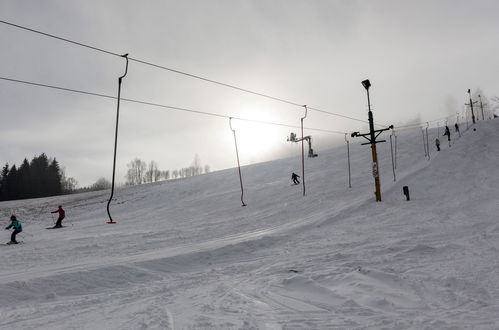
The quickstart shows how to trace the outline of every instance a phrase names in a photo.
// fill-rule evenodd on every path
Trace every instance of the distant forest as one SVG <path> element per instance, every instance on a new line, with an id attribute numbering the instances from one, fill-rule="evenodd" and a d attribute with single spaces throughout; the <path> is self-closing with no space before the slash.
<path id="1" fill-rule="evenodd" d="M 111 188 L 111 182 L 101 176 L 95 183 L 87 187 L 79 188 L 78 183 L 74 178 L 65 176 L 64 170 L 59 164 L 56 159 L 47 157 L 45 153 L 42 154 L 34 157 L 30 162 L 26 157 L 20 166 L 5 164 L 0 173 L 0 201 L 16 200 L 21 199 L 36 198 L 91 191 L 102 190 Z M 211 172 L 209 164 L 202 167 L 200 157 L 196 154 L 192 162 L 191 166 L 177 170 L 170 171 L 170 170 L 163 171 L 159 170 L 156 162 L 152 161 L 148 164 L 138 158 L 136 158 L 127 164 L 128 170 L 125 177 L 126 181 L 125 185 L 134 185 L 172 179 L 182 178 Z"/>
<path id="2" fill-rule="evenodd" d="M 0 175 L 0 201 L 14 200 L 18 199 L 35 198 L 59 195 L 66 193 L 71 193 L 74 188 L 75 180 L 71 178 L 66 179 L 64 173 L 61 169 L 59 164 L 55 158 L 49 158 L 44 153 L 34 158 L 29 162 L 26 158 L 19 167 L 13 164 L 10 168 L 7 163 L 2 169 Z"/>

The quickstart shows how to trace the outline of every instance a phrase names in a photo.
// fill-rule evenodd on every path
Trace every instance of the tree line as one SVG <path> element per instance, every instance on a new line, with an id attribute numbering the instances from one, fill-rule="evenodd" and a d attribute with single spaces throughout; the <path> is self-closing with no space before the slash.
<path id="1" fill-rule="evenodd" d="M 159 169 L 157 163 L 153 160 L 148 163 L 138 158 L 136 158 L 127 164 L 128 169 L 125 177 L 126 181 L 126 185 L 136 185 L 144 183 L 150 183 L 165 180 L 188 177 L 210 172 L 210 166 L 206 165 L 202 166 L 199 156 L 196 154 L 190 166 L 174 170 L 165 170 L 163 171 Z"/>
<path id="2" fill-rule="evenodd" d="M 56 158 L 49 158 L 44 152 L 40 155 L 34 157 L 30 162 L 26 157 L 20 166 L 5 164 L 0 173 L 0 201 L 45 197 L 59 195 L 91 191 L 102 190 L 111 188 L 111 182 L 103 177 L 99 178 L 95 183 L 87 187 L 79 188 L 77 180 L 71 177 L 66 177 L 64 169 L 60 166 Z M 134 185 L 172 179 L 183 178 L 210 172 L 210 165 L 202 166 L 199 156 L 196 154 L 191 166 L 170 171 L 168 170 L 163 171 L 158 168 L 158 164 L 154 160 L 147 163 L 137 158 L 127 164 L 128 170 L 125 177 L 126 181 L 125 185 Z"/>
<path id="3" fill-rule="evenodd" d="M 0 175 L 0 201 L 20 199 L 44 197 L 58 195 L 71 191 L 76 183 L 73 178 L 66 178 L 63 171 L 55 158 L 49 158 L 43 152 L 40 156 L 35 156 L 30 162 L 26 157 L 20 166 L 5 164 L 2 169 Z"/>

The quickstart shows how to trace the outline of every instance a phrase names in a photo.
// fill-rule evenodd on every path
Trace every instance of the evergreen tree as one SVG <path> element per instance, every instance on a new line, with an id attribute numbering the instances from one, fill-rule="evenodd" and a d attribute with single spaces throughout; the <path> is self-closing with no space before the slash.
<path id="1" fill-rule="evenodd" d="M 27 198 L 33 198 L 59 195 L 65 192 L 70 193 L 72 191 L 63 191 L 63 187 L 76 187 L 77 183 L 74 179 L 68 184 L 58 162 L 55 158 L 50 160 L 43 152 L 41 155 L 33 157 L 30 163 L 26 158 L 18 168 L 14 165 L 9 169 L 8 163 L 3 167 L 0 176 L 0 200 L 9 200 Z"/>
<path id="2" fill-rule="evenodd" d="M 13 165 L 9 171 L 6 182 L 7 188 L 7 200 L 11 200 L 20 198 L 19 182 L 19 178 L 18 171 L 16 167 L 16 165 Z"/>
<path id="3" fill-rule="evenodd" d="M 0 173 L 0 201 L 5 200 L 7 200 L 7 192 L 8 194 L 7 187 L 7 179 L 9 171 L 9 166 L 7 162 Z"/>
<path id="4" fill-rule="evenodd" d="M 39 156 L 33 158 L 30 164 L 32 176 L 32 183 L 33 197 L 42 197 L 49 196 L 48 190 L 47 179 L 47 175 L 48 171 L 49 163 L 47 156 L 43 153 Z"/>
<path id="5" fill-rule="evenodd" d="M 19 181 L 19 188 L 20 194 L 19 198 L 29 198 L 33 197 L 33 193 L 31 185 L 32 185 L 32 179 L 30 165 L 27 159 L 25 158 L 18 171 Z"/>
<path id="6" fill-rule="evenodd" d="M 50 164 L 47 169 L 47 176 L 46 174 L 47 181 L 47 185 L 48 195 L 51 196 L 56 195 L 60 195 L 62 192 L 62 179 L 60 167 L 58 163 L 55 158 L 50 162 Z"/>

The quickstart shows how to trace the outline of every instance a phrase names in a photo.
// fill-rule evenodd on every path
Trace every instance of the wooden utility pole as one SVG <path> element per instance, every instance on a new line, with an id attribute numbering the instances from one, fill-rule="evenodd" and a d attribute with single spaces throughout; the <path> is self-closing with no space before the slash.
<path id="1" fill-rule="evenodd" d="M 367 92 L 368 102 L 368 119 L 369 123 L 370 131 L 369 133 L 360 134 L 359 132 L 354 132 L 350 135 L 353 137 L 363 137 L 369 141 L 368 143 L 363 143 L 362 145 L 370 144 L 372 153 L 372 170 L 373 176 L 375 180 L 375 191 L 376 201 L 381 201 L 381 187 L 379 173 L 379 168 L 377 155 L 376 144 L 387 141 L 385 140 L 376 141 L 376 139 L 381 133 L 381 132 L 393 129 L 393 125 L 390 125 L 388 128 L 377 130 L 374 129 L 374 124 L 373 115 L 370 107 L 370 103 L 369 88 L 371 85 L 369 80 L 365 80 L 361 82 Z"/>

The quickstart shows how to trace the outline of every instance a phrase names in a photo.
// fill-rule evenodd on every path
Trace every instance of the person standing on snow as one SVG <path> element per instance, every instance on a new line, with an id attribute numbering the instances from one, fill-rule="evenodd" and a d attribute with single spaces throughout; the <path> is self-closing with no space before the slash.
<path id="1" fill-rule="evenodd" d="M 299 179 L 298 181 L 299 175 L 297 175 L 297 174 L 293 172 L 291 178 L 294 184 L 296 185 L 300 184 Z"/>
<path id="2" fill-rule="evenodd" d="M 14 230 L 11 235 L 11 241 L 8 243 L 6 244 L 18 244 L 18 242 L 16 240 L 16 235 L 21 232 L 22 232 L 22 226 L 20 222 L 15 218 L 17 217 L 13 215 L 10 217 L 11 223 L 11 224 L 4 229 L 7 230 L 11 228 L 14 228 Z"/>
<path id="3" fill-rule="evenodd" d="M 449 143 L 450 141 L 450 131 L 448 126 L 446 125 L 445 127 L 445 131 L 443 135 L 443 136 L 447 136 Z"/>
<path id="4" fill-rule="evenodd" d="M 440 141 L 437 137 L 435 140 L 435 144 L 437 148 L 437 151 L 440 151 Z"/>
<path id="5" fill-rule="evenodd" d="M 53 228 L 61 228 L 62 226 L 62 221 L 65 217 L 65 212 L 61 205 L 59 205 L 58 208 L 59 209 L 50 213 L 58 213 L 59 215 L 59 216 L 55 225 Z"/>
<path id="6" fill-rule="evenodd" d="M 455 126 L 455 132 L 459 134 L 459 138 L 461 136 L 458 123 L 456 122 L 454 126 Z"/>

